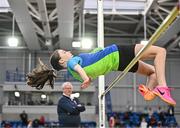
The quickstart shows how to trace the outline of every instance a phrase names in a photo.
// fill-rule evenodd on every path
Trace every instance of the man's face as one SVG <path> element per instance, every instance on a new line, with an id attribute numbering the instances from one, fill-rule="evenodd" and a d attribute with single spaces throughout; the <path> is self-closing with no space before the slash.
<path id="1" fill-rule="evenodd" d="M 70 83 L 66 85 L 65 85 L 63 89 L 63 93 L 68 96 L 70 96 L 72 94 L 73 88 L 71 84 Z"/>

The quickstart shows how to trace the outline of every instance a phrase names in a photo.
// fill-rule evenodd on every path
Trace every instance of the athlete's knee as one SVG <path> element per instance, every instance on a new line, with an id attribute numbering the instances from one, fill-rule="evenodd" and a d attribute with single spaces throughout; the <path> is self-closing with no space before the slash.
<path id="1" fill-rule="evenodd" d="M 162 53 L 160 54 L 166 55 L 166 49 L 161 47 L 158 48 L 158 53 Z"/>

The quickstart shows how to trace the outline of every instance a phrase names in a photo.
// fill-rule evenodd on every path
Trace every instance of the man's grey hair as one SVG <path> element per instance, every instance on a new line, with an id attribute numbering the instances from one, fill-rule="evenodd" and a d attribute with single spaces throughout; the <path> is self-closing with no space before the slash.
<path id="1" fill-rule="evenodd" d="M 72 82 L 64 82 L 62 85 L 62 90 L 63 90 L 65 86 L 70 85 L 72 88 L 73 90 L 73 87 L 71 83 Z"/>

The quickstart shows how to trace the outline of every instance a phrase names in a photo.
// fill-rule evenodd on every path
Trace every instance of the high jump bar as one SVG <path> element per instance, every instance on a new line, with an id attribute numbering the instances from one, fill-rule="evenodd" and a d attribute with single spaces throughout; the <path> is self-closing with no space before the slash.
<path id="1" fill-rule="evenodd" d="M 170 13 L 158 28 L 151 37 L 148 42 L 148 44 L 144 45 L 144 47 L 139 51 L 135 57 L 128 65 L 120 74 L 120 75 L 116 77 L 108 87 L 100 96 L 102 98 L 114 87 L 116 83 L 122 79 L 128 72 L 136 63 L 141 57 L 144 52 L 152 45 L 154 44 L 161 35 L 168 27 L 168 25 L 169 27 L 180 13 L 180 3 L 177 3 L 179 4 L 175 7 L 173 9 Z"/>

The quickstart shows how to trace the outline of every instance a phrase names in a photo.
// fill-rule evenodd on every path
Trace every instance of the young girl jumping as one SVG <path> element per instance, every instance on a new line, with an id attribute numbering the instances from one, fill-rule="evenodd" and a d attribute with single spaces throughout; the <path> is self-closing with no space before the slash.
<path id="1" fill-rule="evenodd" d="M 112 71 L 123 71 L 131 61 L 136 55 L 144 46 L 140 44 L 130 45 L 118 45 L 114 44 L 109 46 L 108 46 L 103 49 L 96 49 L 90 53 L 82 53 L 76 56 L 72 55 L 71 51 L 67 51 L 60 49 L 54 51 L 50 58 L 50 62 L 53 68 L 58 71 L 67 68 L 68 72 L 75 78 L 82 82 L 81 88 L 87 88 L 90 84 L 92 80 L 96 79 L 99 75 L 104 75 Z M 165 77 L 165 69 L 166 53 L 166 49 L 156 46 L 151 46 L 145 51 L 139 61 L 131 68 L 129 72 L 137 73 L 143 75 L 147 76 L 147 81 L 146 86 L 142 84 L 139 87 L 139 93 L 143 96 L 145 100 L 153 100 L 157 95 L 164 101 L 171 105 L 175 105 L 176 104 L 175 100 L 171 97 L 170 90 L 167 85 Z M 148 60 L 153 58 L 154 62 L 154 66 L 146 63 L 142 61 Z"/>

